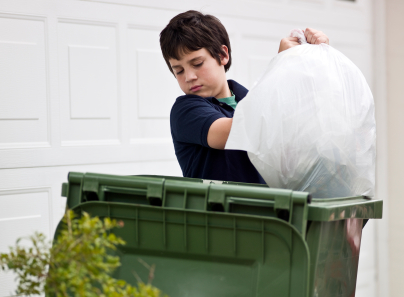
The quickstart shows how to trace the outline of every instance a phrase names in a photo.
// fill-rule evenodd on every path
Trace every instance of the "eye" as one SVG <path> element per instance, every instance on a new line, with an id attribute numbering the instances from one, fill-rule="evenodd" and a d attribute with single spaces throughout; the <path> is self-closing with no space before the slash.
<path id="1" fill-rule="evenodd" d="M 176 75 L 178 75 L 182 73 L 184 71 L 182 70 L 176 73 Z"/>
<path id="2" fill-rule="evenodd" d="M 199 63 L 201 64 L 194 65 L 194 67 L 198 67 L 202 66 L 203 62 Z"/>

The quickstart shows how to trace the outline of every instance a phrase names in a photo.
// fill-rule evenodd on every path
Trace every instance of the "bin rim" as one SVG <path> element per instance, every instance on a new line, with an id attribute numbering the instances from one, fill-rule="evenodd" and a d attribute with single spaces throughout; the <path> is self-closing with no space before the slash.
<path id="1" fill-rule="evenodd" d="M 352 218 L 365 219 L 381 219 L 383 210 L 383 200 L 376 199 L 363 196 L 354 196 L 352 197 L 320 198 L 312 198 L 311 203 L 307 205 L 309 209 L 308 216 L 308 221 L 330 221 L 343 220 Z"/>

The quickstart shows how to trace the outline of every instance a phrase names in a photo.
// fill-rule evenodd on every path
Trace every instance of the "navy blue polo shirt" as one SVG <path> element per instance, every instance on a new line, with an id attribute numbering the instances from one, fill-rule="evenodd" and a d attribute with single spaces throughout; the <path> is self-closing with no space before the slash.
<path id="1" fill-rule="evenodd" d="M 247 152 L 238 150 L 220 150 L 209 147 L 207 140 L 208 131 L 212 123 L 216 120 L 223 117 L 232 118 L 234 113 L 234 109 L 225 103 L 219 102 L 215 97 L 202 97 L 195 95 L 185 95 L 177 98 L 172 108 L 170 116 L 171 131 L 176 155 L 184 177 L 251 183 L 265 183 L 260 175 L 250 161 L 248 157 Z M 235 96 L 235 100 L 238 102 L 244 98 L 248 92 L 246 88 L 232 80 L 228 80 L 229 87 L 233 92 Z"/>

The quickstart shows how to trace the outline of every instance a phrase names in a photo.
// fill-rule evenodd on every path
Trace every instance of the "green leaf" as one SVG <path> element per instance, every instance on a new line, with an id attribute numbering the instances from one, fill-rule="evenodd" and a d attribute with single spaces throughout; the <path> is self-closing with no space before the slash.
<path id="1" fill-rule="evenodd" d="M 92 217 L 87 213 L 76 214 L 70 210 L 65 213 L 62 223 L 62 227 L 51 248 L 45 235 L 37 232 L 28 238 L 32 244 L 30 248 L 26 248 L 20 245 L 21 238 L 17 240 L 15 247 L 11 247 L 9 253 L 0 253 L 0 269 L 5 270 L 10 270 L 18 273 L 18 282 L 16 294 L 31 295 L 44 294 L 63 297 L 71 296 L 96 297 L 121 297 L 125 296 L 146 297 L 162 297 L 161 292 L 150 285 L 139 283 L 139 287 L 134 287 L 121 280 L 117 280 L 111 277 L 112 272 L 121 265 L 119 257 L 109 254 L 110 250 L 115 250 L 118 245 L 122 245 L 126 242 L 115 235 L 112 230 L 116 228 L 123 227 L 123 223 L 109 218 L 101 219 L 97 217 Z"/>

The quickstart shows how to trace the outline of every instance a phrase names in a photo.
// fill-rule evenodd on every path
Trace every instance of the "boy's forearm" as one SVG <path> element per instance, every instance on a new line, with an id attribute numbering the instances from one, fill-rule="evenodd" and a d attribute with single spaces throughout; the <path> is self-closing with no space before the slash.
<path id="1" fill-rule="evenodd" d="M 231 118 L 221 118 L 212 123 L 212 124 L 209 129 L 207 138 L 208 144 L 211 148 L 218 149 L 224 149 L 230 132 L 233 119 Z"/>

